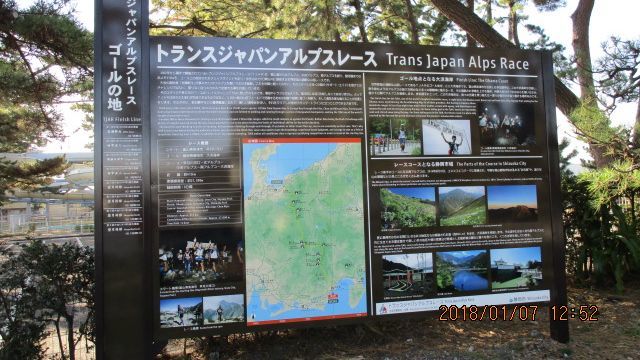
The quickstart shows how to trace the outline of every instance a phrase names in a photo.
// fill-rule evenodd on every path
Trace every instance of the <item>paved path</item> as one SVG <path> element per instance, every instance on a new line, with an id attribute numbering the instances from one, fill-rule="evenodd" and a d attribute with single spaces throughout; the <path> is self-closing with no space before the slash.
<path id="1" fill-rule="evenodd" d="M 383 156 L 405 156 L 412 155 L 412 153 L 415 148 L 419 148 L 419 144 L 417 143 L 408 143 L 405 148 L 404 152 L 402 152 L 399 146 L 395 149 L 384 152 L 376 153 L 376 156 L 380 155 Z"/>

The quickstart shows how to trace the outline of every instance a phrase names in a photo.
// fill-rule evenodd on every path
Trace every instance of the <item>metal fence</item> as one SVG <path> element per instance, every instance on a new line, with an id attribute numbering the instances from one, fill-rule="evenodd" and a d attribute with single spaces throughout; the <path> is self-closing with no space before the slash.
<path id="1" fill-rule="evenodd" d="M 62 352 L 61 350 L 59 338 L 54 326 L 52 326 L 47 329 L 47 335 L 42 343 L 42 347 L 45 351 L 45 358 L 50 359 L 62 359 L 63 352 L 67 359 L 69 355 L 66 339 L 68 332 L 66 329 L 61 329 L 60 334 L 62 341 Z M 75 348 L 75 360 L 91 360 L 95 359 L 95 346 L 90 342 L 85 341 L 85 339 L 82 339 Z"/>
<path id="2" fill-rule="evenodd" d="M 400 150 L 400 141 L 396 139 L 394 140 L 381 140 L 371 139 L 369 146 L 369 151 L 372 156 L 379 155 L 383 155 L 387 153 Z M 413 141 L 407 140 L 405 150 L 412 150 L 418 147 L 419 149 L 420 143 L 417 141 Z"/>
<path id="3" fill-rule="evenodd" d="M 92 234 L 94 231 L 94 223 L 93 216 L 85 218 L 73 219 L 45 220 L 33 219 L 30 221 L 4 221 L 0 222 L 0 234 L 7 235 L 11 235 L 30 234 L 39 235 L 84 234 Z"/>

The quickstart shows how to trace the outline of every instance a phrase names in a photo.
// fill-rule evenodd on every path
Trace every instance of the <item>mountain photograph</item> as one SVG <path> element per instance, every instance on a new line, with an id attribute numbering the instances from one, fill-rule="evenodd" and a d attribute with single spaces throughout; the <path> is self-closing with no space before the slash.
<path id="1" fill-rule="evenodd" d="M 201 297 L 195 297 L 191 298 L 186 298 L 166 299 L 160 301 L 160 328 L 182 327 L 202 325 L 203 302 Z"/>
<path id="2" fill-rule="evenodd" d="M 206 297 L 204 299 L 204 324 L 230 323 L 235 322 L 245 322 L 245 317 L 244 298 L 242 294 L 235 294 L 233 295 L 229 295 Z"/>
<path id="3" fill-rule="evenodd" d="M 439 206 L 440 226 L 473 225 L 486 223 L 486 203 L 485 188 L 482 186 L 462 186 L 458 187 L 444 187 L 438 188 L 439 196 L 438 204 Z"/>
<path id="4" fill-rule="evenodd" d="M 436 281 L 438 292 L 457 292 L 487 290 L 489 287 L 488 275 L 489 253 L 487 250 L 471 250 L 467 251 L 437 252 L 435 257 L 436 267 Z"/>
<path id="5" fill-rule="evenodd" d="M 434 187 L 414 187 L 410 188 L 382 188 L 380 191 L 380 196 L 382 208 L 381 215 L 381 223 L 383 229 L 407 228 L 428 227 L 436 225 L 436 212 L 435 191 Z"/>
<path id="6" fill-rule="evenodd" d="M 500 185 L 496 186 L 487 186 L 488 215 L 488 222 L 492 224 L 534 222 L 538 220 L 538 211 L 536 185 Z"/>

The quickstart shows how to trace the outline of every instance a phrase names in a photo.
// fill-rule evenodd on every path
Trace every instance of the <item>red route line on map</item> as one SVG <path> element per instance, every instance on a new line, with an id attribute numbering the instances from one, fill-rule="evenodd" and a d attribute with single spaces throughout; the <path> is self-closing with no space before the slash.
<path id="1" fill-rule="evenodd" d="M 362 139 L 358 138 L 243 138 L 242 142 L 246 144 L 249 143 L 360 143 Z"/>
<path id="2" fill-rule="evenodd" d="M 352 314 L 334 315 L 312 317 L 302 318 L 297 318 L 277 320 L 253 321 L 255 322 L 248 321 L 246 326 L 266 325 L 273 324 L 277 324 L 297 322 L 301 322 L 316 321 L 336 319 L 350 318 L 367 316 L 367 313 L 356 313 Z"/>

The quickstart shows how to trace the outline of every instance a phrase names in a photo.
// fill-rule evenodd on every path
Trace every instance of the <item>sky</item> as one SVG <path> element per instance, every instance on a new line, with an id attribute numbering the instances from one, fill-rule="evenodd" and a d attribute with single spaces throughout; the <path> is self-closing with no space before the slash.
<path id="1" fill-rule="evenodd" d="M 595 4 L 591 20 L 590 37 L 592 56 L 593 60 L 598 59 L 603 54 L 599 45 L 613 35 L 619 36 L 625 39 L 640 38 L 640 32 L 637 17 L 640 12 L 640 0 L 598 0 Z M 553 41 L 563 44 L 567 49 L 571 49 L 572 26 L 570 15 L 575 10 L 578 0 L 567 0 L 567 6 L 550 13 L 543 13 L 533 10 L 533 5 L 528 5 L 526 12 L 529 16 L 528 22 L 542 27 Z M 85 146 L 91 142 L 90 134 L 79 129 L 84 114 L 72 111 L 66 105 L 61 111 L 64 116 L 64 132 L 69 137 L 64 141 L 54 141 L 40 150 L 50 152 L 76 152 L 89 151 Z M 94 1 L 90 0 L 77 0 L 76 5 L 77 18 L 87 29 L 93 29 L 94 19 L 93 11 Z M 614 124 L 621 124 L 632 125 L 635 118 L 636 104 L 621 104 L 611 118 Z M 557 111 L 559 137 L 565 137 L 574 138 L 572 127 L 561 113 Z M 29 4 L 33 0 L 18 0 L 20 5 Z M 573 148 L 581 146 L 575 139 L 572 143 Z M 519 31 L 525 39 L 525 29 Z"/>
<path id="2" fill-rule="evenodd" d="M 177 312 L 178 305 L 181 305 L 183 307 L 189 307 L 194 306 L 202 302 L 202 297 L 193 297 L 191 298 L 181 298 L 161 300 L 160 303 L 160 311 L 168 311 Z"/>
<path id="3" fill-rule="evenodd" d="M 497 249 L 491 249 L 490 252 L 491 264 L 497 260 L 504 260 L 508 264 L 516 264 L 525 265 L 529 260 L 536 261 L 541 261 L 541 252 L 540 247 L 529 247 L 525 248 L 519 248 Z"/>
<path id="4" fill-rule="evenodd" d="M 537 208 L 537 202 L 536 185 L 507 185 L 503 186 L 487 186 L 487 196 L 489 209 L 509 208 L 520 205 L 524 205 L 530 208 Z"/>
<path id="5" fill-rule="evenodd" d="M 454 190 L 459 189 L 464 191 L 478 196 L 482 196 L 485 194 L 483 186 L 461 186 L 457 187 L 440 187 L 439 190 L 439 195 L 443 195 Z"/>
<path id="6" fill-rule="evenodd" d="M 435 188 L 431 187 L 424 187 L 422 188 L 389 188 L 388 190 L 393 193 L 399 195 L 421 199 L 435 201 Z"/>
<path id="7" fill-rule="evenodd" d="M 204 309 L 217 309 L 219 305 L 222 301 L 229 303 L 243 304 L 244 300 L 243 294 L 236 294 L 232 295 L 228 295 L 209 297 L 203 297 L 203 305 Z"/>
<path id="8" fill-rule="evenodd" d="M 486 250 L 469 250 L 467 251 L 460 251 L 442 252 L 439 254 L 447 254 L 454 257 L 459 259 L 471 256 L 476 256 L 482 253 L 482 252 L 486 252 Z"/>
<path id="9" fill-rule="evenodd" d="M 593 62 L 604 55 L 600 45 L 612 36 L 618 36 L 624 39 L 640 39 L 640 26 L 638 26 L 638 15 L 640 11 L 640 0 L 599 0 L 595 2 L 590 24 L 590 45 Z M 571 51 L 572 25 L 570 17 L 576 8 L 579 0 L 567 0 L 567 6 L 550 13 L 530 11 L 531 4 L 526 11 L 530 16 L 529 22 L 541 26 L 552 40 L 562 44 Z M 614 125 L 625 125 L 632 126 L 635 119 L 637 104 L 620 104 L 617 109 L 612 115 L 612 121 Z M 570 150 L 577 148 L 581 149 L 584 145 L 576 140 L 574 131 L 567 119 L 560 111 L 556 109 L 559 137 L 572 139 Z M 571 87 L 575 94 L 579 94 L 578 87 L 575 85 Z M 586 152 L 582 152 L 581 156 L 586 156 Z"/>
<path id="10" fill-rule="evenodd" d="M 385 260 L 391 261 L 396 263 L 400 263 L 413 268 L 433 268 L 433 259 L 431 253 L 422 253 L 420 254 L 409 254 L 387 255 L 383 256 Z"/>

